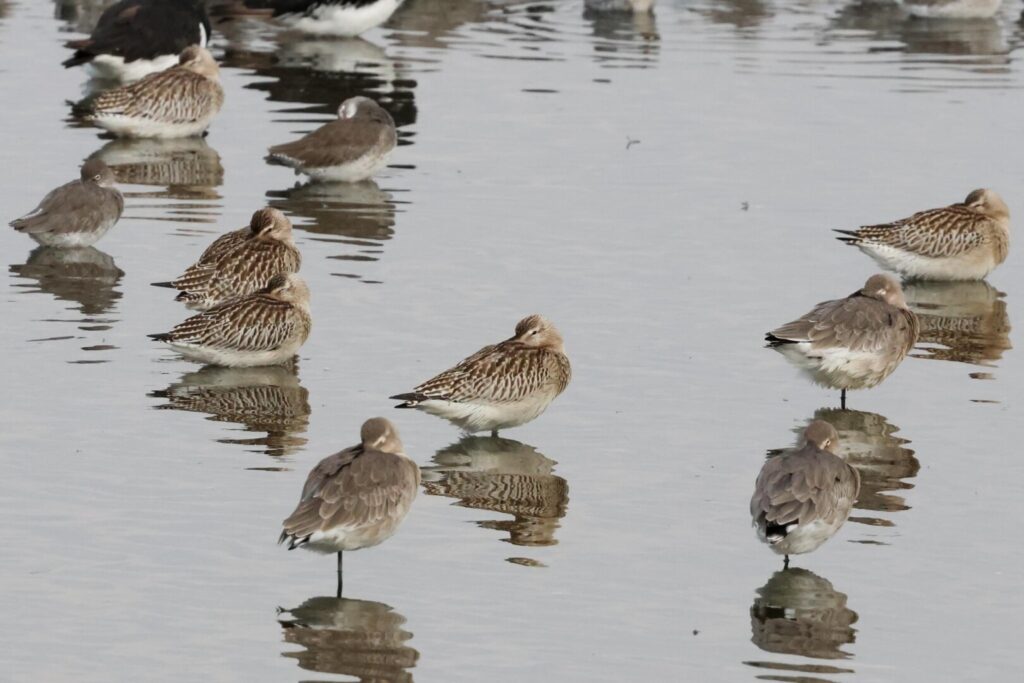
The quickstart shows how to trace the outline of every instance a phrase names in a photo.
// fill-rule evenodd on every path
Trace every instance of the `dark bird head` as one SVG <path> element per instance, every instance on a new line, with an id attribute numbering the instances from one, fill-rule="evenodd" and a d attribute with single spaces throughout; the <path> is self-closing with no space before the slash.
<path id="1" fill-rule="evenodd" d="M 116 181 L 115 177 L 111 169 L 102 161 L 98 159 L 90 159 L 83 164 L 80 171 L 80 178 L 83 183 L 93 183 L 105 188 L 113 187 Z"/>

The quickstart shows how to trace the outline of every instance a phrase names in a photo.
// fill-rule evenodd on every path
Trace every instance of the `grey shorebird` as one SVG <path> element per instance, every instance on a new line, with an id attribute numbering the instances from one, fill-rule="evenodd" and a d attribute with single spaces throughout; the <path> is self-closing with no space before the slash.
<path id="1" fill-rule="evenodd" d="M 345 100 L 339 107 L 337 120 L 328 123 L 298 140 L 270 147 L 267 160 L 271 163 L 290 167 L 319 181 L 338 182 L 358 182 L 368 179 L 384 166 L 397 143 L 397 135 L 394 121 L 389 113 L 372 99 L 360 96 Z"/>
<path id="2" fill-rule="evenodd" d="M 120 0 L 104 10 L 89 38 L 69 41 L 64 46 L 76 50 L 72 57 L 62 63 L 67 68 L 85 64 L 91 73 L 98 78 L 133 81 L 175 65 L 182 50 L 191 45 L 206 47 L 211 33 L 210 23 L 206 13 L 204 0 Z"/>
<path id="3" fill-rule="evenodd" d="M 845 408 L 847 390 L 875 387 L 889 376 L 903 360 L 918 340 L 919 324 L 916 316 L 909 310 L 899 283 L 890 275 L 878 274 L 869 278 L 863 287 L 846 298 L 820 303 L 809 313 L 766 334 L 767 346 L 778 351 L 819 385 L 841 390 L 841 406 Z"/>
<path id="4" fill-rule="evenodd" d="M 538 417 L 567 386 L 571 378 L 571 366 L 564 352 L 563 340 L 557 329 L 544 316 L 532 315 L 520 320 L 512 337 L 497 344 L 484 347 L 452 368 L 417 386 L 412 392 L 390 396 L 394 400 L 403 401 L 395 408 L 416 408 L 448 420 L 469 433 L 489 431 L 496 437 L 498 430 L 522 425 Z"/>
<path id="5" fill-rule="evenodd" d="M 758 475 L 750 505 L 752 520 L 758 536 L 776 553 L 784 555 L 784 566 L 788 567 L 789 555 L 807 553 L 816 549 L 835 534 L 847 519 L 860 491 L 860 474 L 836 454 L 838 435 L 832 424 L 816 419 L 805 429 L 802 447 L 785 451 L 767 460 Z"/>
<path id="6" fill-rule="evenodd" d="M 284 522 L 278 543 L 287 543 L 289 549 L 302 548 L 321 553 L 337 553 L 337 597 L 342 597 L 343 552 L 375 546 L 392 536 L 408 513 L 419 487 L 421 475 L 417 464 L 404 453 L 402 442 L 394 425 L 385 418 L 378 417 L 368 420 L 362 425 L 360 443 L 323 459 L 310 473 L 304 486 L 298 506 Z"/>
<path id="7" fill-rule="evenodd" d="M 250 294 L 264 287 L 273 275 L 297 273 L 301 265 L 301 256 L 292 238 L 292 224 L 279 209 L 266 208 L 255 211 L 248 227 L 226 233 L 214 241 L 201 255 L 199 260 L 174 281 L 154 284 L 180 290 L 176 300 L 184 302 L 189 309 L 205 310 L 236 297 Z"/>
<path id="8" fill-rule="evenodd" d="M 844 236 L 836 238 L 858 248 L 884 267 L 906 277 L 930 280 L 979 280 L 984 278 L 1007 258 L 1010 240 L 1008 208 L 996 192 L 988 189 L 979 189 L 971 192 L 962 203 L 919 212 L 907 218 L 883 224 L 862 227 L 856 230 L 835 230 Z"/>
<path id="9" fill-rule="evenodd" d="M 176 138 L 197 136 L 203 134 L 223 105 L 224 95 L 220 82 L 218 65 L 210 53 L 204 48 L 193 46 L 182 51 L 177 66 L 147 76 L 136 82 L 88 97 L 73 107 L 73 112 L 85 120 L 120 137 L 145 138 Z"/>
<path id="10" fill-rule="evenodd" d="M 291 360 L 308 337 L 312 322 L 309 310 L 309 290 L 305 282 L 296 274 L 279 274 L 274 276 L 264 288 L 249 295 L 229 300 L 204 312 L 189 318 L 167 333 L 148 335 L 153 339 L 163 342 L 190 360 L 207 364 L 229 367 L 249 367 L 281 364 Z"/>
<path id="11" fill-rule="evenodd" d="M 88 160 L 81 167 L 79 179 L 65 184 L 49 192 L 32 212 L 10 222 L 10 226 L 44 246 L 72 248 L 90 246 L 100 239 L 121 217 L 124 207 L 123 195 L 114 187 L 115 180 L 112 172 L 105 163 L 99 160 Z"/>

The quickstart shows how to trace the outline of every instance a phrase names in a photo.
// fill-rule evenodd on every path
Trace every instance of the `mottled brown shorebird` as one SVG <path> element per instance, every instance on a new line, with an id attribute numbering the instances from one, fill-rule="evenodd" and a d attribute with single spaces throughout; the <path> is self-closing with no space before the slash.
<path id="1" fill-rule="evenodd" d="M 296 141 L 271 147 L 267 158 L 269 162 L 290 167 L 319 181 L 356 182 L 368 179 L 385 165 L 397 142 L 396 127 L 391 115 L 372 99 L 360 96 L 343 101 L 338 110 L 338 119 L 324 125 Z"/>
<path id="2" fill-rule="evenodd" d="M 843 299 L 823 302 L 802 317 L 767 333 L 768 347 L 777 350 L 820 385 L 841 390 L 841 404 L 845 409 L 847 389 L 873 388 L 891 374 L 911 350 L 918 337 L 918 319 L 908 308 L 899 283 L 890 275 L 878 274 L 868 279 L 863 288 Z"/>
<path id="3" fill-rule="evenodd" d="M 271 277 L 278 273 L 289 274 L 299 271 L 301 264 L 301 255 L 294 243 L 291 223 L 282 212 L 274 208 L 264 208 L 253 213 L 249 226 L 223 235 L 210 244 L 197 261 L 179 277 L 171 282 L 153 284 L 179 289 L 176 300 L 184 302 L 189 309 L 206 310 L 230 299 L 255 292 L 264 287 Z"/>
<path id="4" fill-rule="evenodd" d="M 859 248 L 885 268 L 907 277 L 931 280 L 979 280 L 984 278 L 1007 258 L 1010 240 L 1008 207 L 995 191 L 987 189 L 978 189 L 970 193 L 962 203 L 919 212 L 907 218 L 883 224 L 862 227 L 853 231 L 836 230 L 844 235 L 839 240 Z"/>
<path id="5" fill-rule="evenodd" d="M 91 96 L 74 106 L 74 112 L 85 120 L 109 131 L 119 137 L 152 138 L 175 138 L 196 136 L 205 132 L 223 104 L 224 94 L 220 81 L 218 64 L 205 48 L 190 46 L 182 52 L 177 66 L 147 76 L 136 82 Z"/>
<path id="6" fill-rule="evenodd" d="M 70 248 L 90 246 L 100 239 L 121 217 L 124 207 L 123 195 L 114 187 L 115 180 L 113 174 L 106 164 L 99 160 L 88 160 L 82 165 L 79 179 L 65 184 L 49 192 L 32 212 L 10 222 L 10 226 L 44 246 Z"/>
<path id="7" fill-rule="evenodd" d="M 531 315 L 518 322 L 513 337 L 494 345 L 486 346 L 454 367 L 417 386 L 412 392 L 390 396 L 395 400 L 404 401 L 396 408 L 416 408 L 448 420 L 469 433 L 489 431 L 496 437 L 498 430 L 522 425 L 538 417 L 567 386 L 571 377 L 571 366 L 564 352 L 563 339 L 555 327 L 541 315 Z"/>
<path id="8" fill-rule="evenodd" d="M 187 319 L 168 333 L 148 335 L 153 339 L 164 342 L 188 359 L 203 363 L 228 367 L 247 367 L 282 364 L 291 360 L 308 337 L 312 322 L 309 310 L 309 290 L 305 282 L 296 274 L 280 274 L 273 276 L 265 288 L 246 296 L 229 300 L 204 312 Z"/>
<path id="9" fill-rule="evenodd" d="M 392 536 L 406 516 L 416 495 L 420 482 L 420 468 L 405 453 L 396 428 L 385 418 L 377 417 L 366 421 L 361 427 L 361 443 L 323 459 L 310 473 L 303 488 L 299 504 L 285 521 L 278 543 L 287 543 L 289 551 L 298 547 L 322 553 L 337 553 L 337 597 L 342 597 L 343 552 L 375 546 Z"/>
<path id="10" fill-rule="evenodd" d="M 751 515 L 758 537 L 776 553 L 784 555 L 784 565 L 788 567 L 789 555 L 807 553 L 816 549 L 835 534 L 847 519 L 860 490 L 860 476 L 856 470 L 835 454 L 838 443 L 837 431 L 827 422 L 815 420 L 805 430 L 803 447 L 785 451 L 767 460 L 759 473 L 750 505 Z"/>

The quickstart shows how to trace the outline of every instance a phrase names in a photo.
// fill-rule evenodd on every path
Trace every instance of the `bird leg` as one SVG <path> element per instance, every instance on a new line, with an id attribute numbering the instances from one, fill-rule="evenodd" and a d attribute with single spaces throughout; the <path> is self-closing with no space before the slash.
<path id="1" fill-rule="evenodd" d="M 498 431 L 497 429 L 493 429 L 491 432 L 491 437 L 493 438 L 497 438 L 498 436 Z"/>
<path id="2" fill-rule="evenodd" d="M 343 580 L 343 555 L 342 551 L 338 551 L 337 556 L 337 597 L 339 600 L 342 596 Z"/>
<path id="3" fill-rule="evenodd" d="M 789 557 L 787 553 L 784 557 L 784 569 L 788 569 L 789 567 Z M 340 572 L 339 574 L 339 598 L 340 596 Z"/>
<path id="4" fill-rule="evenodd" d="M 842 410 L 846 410 L 846 395 L 847 391 L 845 388 L 841 390 L 841 408 Z"/>

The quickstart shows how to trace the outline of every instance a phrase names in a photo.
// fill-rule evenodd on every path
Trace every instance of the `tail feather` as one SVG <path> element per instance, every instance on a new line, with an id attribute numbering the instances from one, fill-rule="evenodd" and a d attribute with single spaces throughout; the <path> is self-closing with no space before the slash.
<path id="1" fill-rule="evenodd" d="M 92 61 L 96 56 L 83 50 L 79 50 L 61 64 L 66 68 L 70 68 L 86 64 Z M 68 46 L 71 47 L 70 43 Z"/>
<path id="2" fill-rule="evenodd" d="M 171 337 L 171 333 L 158 333 L 154 334 L 148 334 L 147 337 L 154 340 L 159 341 L 170 341 Z"/>
<path id="3" fill-rule="evenodd" d="M 411 392 L 390 396 L 389 399 L 402 401 L 404 402 L 395 406 L 395 408 L 414 408 L 421 402 L 431 398 L 424 394 L 416 392 Z"/>
<path id="4" fill-rule="evenodd" d="M 167 288 L 176 288 L 172 281 L 165 282 L 157 282 L 151 283 L 151 287 L 152 286 Z"/>
<path id="5" fill-rule="evenodd" d="M 774 348 L 783 345 L 797 343 L 796 341 L 779 337 L 771 332 L 765 334 L 765 340 L 769 348 Z"/>
<path id="6" fill-rule="evenodd" d="M 862 240 L 861 236 L 855 231 L 834 229 L 833 232 L 839 233 L 844 236 L 837 237 L 836 239 L 847 244 L 855 245 L 859 244 Z"/>

